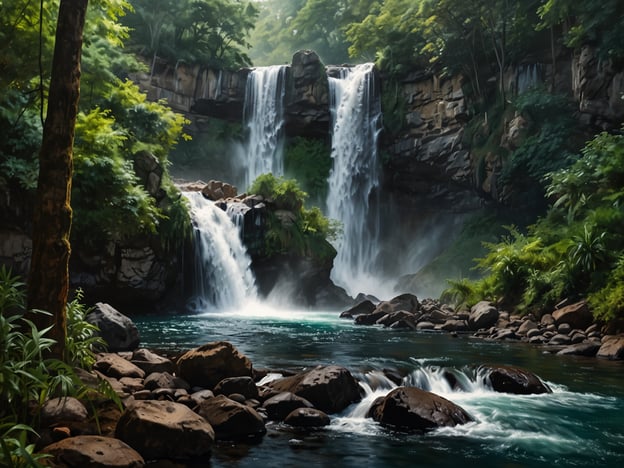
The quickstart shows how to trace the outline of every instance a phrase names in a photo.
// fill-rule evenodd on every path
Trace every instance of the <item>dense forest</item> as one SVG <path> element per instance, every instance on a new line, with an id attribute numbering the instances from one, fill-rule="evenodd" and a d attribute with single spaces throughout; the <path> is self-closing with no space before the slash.
<path id="1" fill-rule="evenodd" d="M 485 114 L 494 122 L 513 112 L 525 116 L 530 123 L 519 146 L 506 153 L 502 177 L 510 196 L 490 201 L 493 211 L 521 212 L 524 216 L 512 220 L 502 240 L 485 244 L 485 254 L 476 261 L 476 279 L 451 279 L 443 298 L 465 306 L 487 298 L 516 311 L 542 313 L 565 299 L 588 298 L 597 319 L 614 323 L 624 318 L 624 141 L 620 122 L 601 128 L 586 127 L 576 117 L 572 97 L 560 94 L 551 82 L 520 96 L 507 96 L 503 81 L 505 70 L 535 55 L 555 65 L 562 55 L 590 45 L 606 68 L 621 70 L 624 64 L 624 3 L 620 0 L 589 1 L 565 0 L 262 0 L 94 0 L 89 3 L 85 25 L 73 157 L 71 245 L 76 250 L 105 250 L 108 244 L 152 237 L 164 254 L 174 255 L 190 231 L 188 208 L 169 176 L 169 154 L 186 135 L 187 117 L 173 112 L 164 101 L 152 102 L 128 77 L 138 71 L 149 73 L 157 59 L 223 69 L 288 63 L 296 50 L 314 49 L 326 64 L 374 62 L 384 79 L 385 98 L 394 85 L 415 72 L 424 71 L 448 77 L 460 74 L 466 78 L 465 91 L 471 104 L 466 126 L 469 142 L 477 155 L 499 147 L 500 129 L 480 125 Z M 59 1 L 8 0 L 0 2 L 0 162 L 0 212 L 4 218 L 21 217 L 26 229 L 32 228 L 30 218 L 39 176 L 39 157 L 48 102 Z M 93 329 L 85 323 L 80 293 L 68 306 L 69 325 L 61 362 L 42 359 L 54 344 L 18 313 L 26 308 L 22 284 L 3 267 L 0 271 L 0 427 L 2 459 L 32 467 L 38 462 L 26 437 L 33 429 L 16 422 L 34 423 L 27 410 L 30 399 L 38 401 L 59 390 L 85 393 L 70 365 L 92 365 Z M 384 130 L 387 136 L 400 134 L 404 120 L 398 103 L 384 98 Z M 162 181 L 154 191 L 137 173 L 137 166 L 146 160 L 162 167 Z M 301 213 L 324 234 L 335 234 L 335 228 L 316 208 Z M 287 183 L 300 208 L 305 194 Z M 255 185 L 277 190 L 275 180 L 264 178 Z"/>
<path id="2" fill-rule="evenodd" d="M 531 207 L 531 215 L 513 228 L 503 242 L 488 245 L 489 253 L 478 263 L 485 275 L 481 282 L 454 281 L 449 291 L 457 300 L 472 302 L 478 297 L 491 297 L 519 307 L 541 309 L 570 295 L 590 295 L 598 315 L 607 319 L 621 315 L 624 308 L 621 288 L 623 239 L 616 228 L 622 220 L 621 198 L 622 138 L 618 132 L 598 134 L 592 141 L 592 129 L 579 127 L 569 96 L 560 95 L 549 84 L 518 97 L 507 97 L 502 82 L 505 69 L 537 53 L 555 63 L 563 51 L 591 44 L 603 62 L 619 68 L 624 60 L 623 14 L 621 2 L 526 1 L 471 1 L 458 4 L 441 0 L 336 1 L 316 0 L 263 1 L 203 0 L 167 1 L 96 1 L 88 10 L 82 64 L 80 111 L 77 118 L 74 159 L 72 243 L 94 248 L 108 241 L 158 233 L 164 248 L 174 249 L 188 224 L 184 203 L 177 197 L 167 174 L 169 152 L 184 135 L 185 117 L 170 111 L 165 102 L 152 102 L 127 78 L 133 71 L 148 70 L 156 58 L 225 69 L 287 62 L 294 51 L 304 48 L 316 50 L 325 63 L 374 61 L 384 77 L 385 88 L 418 70 L 430 70 L 443 76 L 464 75 L 471 108 L 467 130 L 475 153 L 496 145 L 496 127 L 485 132 L 477 124 L 485 113 L 501 121 L 506 111 L 519 113 L 531 121 L 522 144 L 507 155 L 502 177 L 513 190 L 504 202 L 515 208 Z M 39 149 L 46 102 L 58 3 L 21 0 L 2 4 L 2 53 L 1 62 L 0 121 L 5 137 L 0 145 L 1 184 L 29 199 L 37 183 Z M 165 167 L 163 193 L 150 195 L 133 170 L 138 153 L 151 153 Z M 400 108 L 385 104 L 384 119 L 387 135 L 401 132 Z"/>

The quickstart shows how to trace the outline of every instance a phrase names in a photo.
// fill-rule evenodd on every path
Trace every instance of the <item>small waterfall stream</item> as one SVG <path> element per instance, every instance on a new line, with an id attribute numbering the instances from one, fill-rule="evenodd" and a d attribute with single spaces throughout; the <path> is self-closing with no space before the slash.
<path id="1" fill-rule="evenodd" d="M 247 189 L 253 181 L 260 175 L 266 173 L 272 173 L 277 176 L 283 175 L 283 141 L 285 80 L 286 66 L 256 67 L 250 74 L 247 81 L 244 110 L 244 123 L 249 133 L 246 151 L 246 164 L 245 185 Z"/>
<path id="2" fill-rule="evenodd" d="M 341 222 L 344 233 L 335 245 L 338 254 L 332 272 L 332 280 L 353 296 L 362 291 L 382 296 L 381 283 L 375 272 L 374 264 L 379 248 L 380 220 L 377 204 L 371 204 L 370 199 L 379 184 L 379 167 L 377 145 L 381 114 L 379 100 L 375 94 L 375 84 L 372 64 L 368 63 L 349 68 L 340 68 L 338 76 L 329 78 L 330 96 L 330 106 L 332 117 L 332 151 L 333 167 L 330 174 L 327 204 L 328 216 Z"/>
<path id="3" fill-rule="evenodd" d="M 196 251 L 194 266 L 194 295 L 192 307 L 196 311 L 231 309 L 242 306 L 246 301 L 257 298 L 255 279 L 250 269 L 250 259 L 240 238 L 239 229 L 233 220 L 227 214 L 198 192 L 187 192 L 183 195 L 189 200 L 195 232 Z"/>

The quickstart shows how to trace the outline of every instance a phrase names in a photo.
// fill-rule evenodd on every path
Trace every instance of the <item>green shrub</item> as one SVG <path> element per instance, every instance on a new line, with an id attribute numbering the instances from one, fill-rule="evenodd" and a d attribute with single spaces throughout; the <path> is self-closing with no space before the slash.
<path id="1" fill-rule="evenodd" d="M 330 149 L 326 143 L 320 140 L 316 139 L 300 137 L 296 137 L 286 142 L 284 160 L 286 174 L 290 177 L 296 179 L 304 191 L 309 194 L 312 201 L 317 204 L 324 203 L 327 196 L 328 186 L 327 181 L 332 163 Z"/>
<path id="2" fill-rule="evenodd" d="M 334 257 L 336 253 L 332 246 L 328 243 L 326 239 L 334 239 L 339 229 L 337 222 L 330 220 L 323 215 L 317 206 L 307 210 L 303 206 L 308 194 L 301 190 L 295 180 L 287 180 L 281 177 L 277 178 L 271 174 L 262 174 L 252 184 L 249 192 L 263 196 L 269 205 L 268 229 L 265 235 L 265 243 L 262 256 L 285 255 L 298 255 L 311 257 L 320 261 Z"/>

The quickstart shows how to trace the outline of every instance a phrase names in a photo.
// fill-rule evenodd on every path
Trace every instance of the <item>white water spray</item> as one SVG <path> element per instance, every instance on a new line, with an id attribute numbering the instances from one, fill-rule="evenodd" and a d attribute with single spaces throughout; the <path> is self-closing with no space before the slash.
<path id="1" fill-rule="evenodd" d="M 329 178 L 329 188 L 327 200 L 328 216 L 342 222 L 343 234 L 334 246 L 338 252 L 332 272 L 332 280 L 354 297 L 359 291 L 384 296 L 386 289 L 376 273 L 374 265 L 379 249 L 380 219 L 376 204 L 371 205 L 370 198 L 379 184 L 379 167 L 377 145 L 381 112 L 379 101 L 376 97 L 373 64 L 364 64 L 351 68 L 341 68 L 339 77 L 329 77 L 330 106 L 332 117 L 332 152 L 333 166 Z"/>
<path id="2" fill-rule="evenodd" d="M 196 251 L 194 264 L 195 292 L 195 301 L 194 308 L 198 311 L 232 309 L 242 306 L 245 302 L 257 298 L 257 293 L 254 276 L 250 269 L 251 261 L 240 238 L 238 228 L 225 212 L 206 199 L 198 192 L 188 192 L 183 195 L 188 199 L 190 204 L 195 232 Z"/>
<path id="3" fill-rule="evenodd" d="M 283 175 L 283 138 L 284 114 L 285 80 L 286 66 L 257 67 L 249 75 L 247 80 L 244 111 L 244 122 L 249 132 L 246 154 L 246 166 L 245 185 L 247 189 L 253 181 L 261 174 L 272 173 L 277 176 Z"/>

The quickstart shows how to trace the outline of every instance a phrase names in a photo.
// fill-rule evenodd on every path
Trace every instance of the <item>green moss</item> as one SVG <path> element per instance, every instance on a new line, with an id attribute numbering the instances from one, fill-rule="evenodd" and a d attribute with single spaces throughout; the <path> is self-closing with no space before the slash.
<path id="1" fill-rule="evenodd" d="M 331 158 L 331 149 L 327 142 L 317 139 L 301 137 L 295 137 L 287 141 L 285 146 L 284 163 L 287 176 L 296 179 L 303 190 L 309 194 L 309 201 L 313 204 L 319 205 L 324 203 L 327 196 L 328 186 L 327 182 L 332 163 Z"/>

